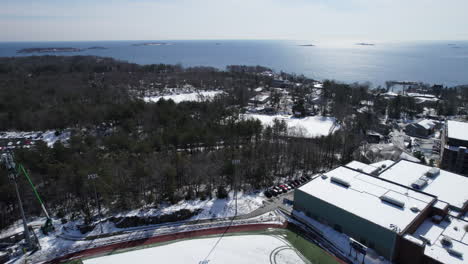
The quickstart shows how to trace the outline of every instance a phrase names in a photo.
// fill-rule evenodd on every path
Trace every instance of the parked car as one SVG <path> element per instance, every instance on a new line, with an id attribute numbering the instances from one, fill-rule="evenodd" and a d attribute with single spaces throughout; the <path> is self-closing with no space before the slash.
<path id="1" fill-rule="evenodd" d="M 276 186 L 273 188 L 273 192 L 274 191 L 276 195 L 278 195 L 282 193 L 283 193 L 283 189 L 278 186 Z"/>
<path id="2" fill-rule="evenodd" d="M 271 198 L 272 196 L 272 194 L 270 190 L 266 190 L 264 193 L 264 194 L 267 198 Z"/>
<path id="3" fill-rule="evenodd" d="M 285 185 L 281 185 L 279 186 L 284 194 L 285 193 L 289 190 L 288 189 Z"/>

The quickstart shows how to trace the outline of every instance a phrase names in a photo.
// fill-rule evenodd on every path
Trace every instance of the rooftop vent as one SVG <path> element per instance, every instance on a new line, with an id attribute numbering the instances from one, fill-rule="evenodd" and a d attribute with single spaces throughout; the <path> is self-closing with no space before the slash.
<path id="1" fill-rule="evenodd" d="M 434 178 L 440 174 L 440 169 L 438 168 L 432 168 L 428 170 L 425 175 L 430 178 Z"/>
<path id="2" fill-rule="evenodd" d="M 344 179 L 336 176 L 332 176 L 331 179 L 331 181 L 338 184 L 346 187 L 350 187 L 350 183 Z"/>
<path id="3" fill-rule="evenodd" d="M 410 210 L 415 213 L 417 213 L 421 210 L 419 208 L 415 207 L 411 207 L 411 209 Z"/>
<path id="4" fill-rule="evenodd" d="M 411 184 L 411 187 L 417 190 L 421 190 L 423 188 L 428 184 L 427 180 L 426 180 L 422 178 L 419 179 L 415 181 L 415 182 Z"/>
<path id="5" fill-rule="evenodd" d="M 445 235 L 441 240 L 441 244 L 446 247 L 450 247 L 452 245 L 452 241 L 449 237 L 445 237 Z"/>
<path id="6" fill-rule="evenodd" d="M 322 179 L 326 179 L 329 177 L 327 175 L 323 174 L 321 176 Z"/>
<path id="7" fill-rule="evenodd" d="M 443 217 L 439 215 L 435 215 L 431 217 L 432 222 L 439 224 L 437 223 L 440 223 L 443 219 Z"/>
<path id="8" fill-rule="evenodd" d="M 381 200 L 389 203 L 399 207 L 403 208 L 405 204 L 404 201 L 399 200 L 392 197 L 390 197 L 386 195 L 382 195 L 380 198 Z"/>

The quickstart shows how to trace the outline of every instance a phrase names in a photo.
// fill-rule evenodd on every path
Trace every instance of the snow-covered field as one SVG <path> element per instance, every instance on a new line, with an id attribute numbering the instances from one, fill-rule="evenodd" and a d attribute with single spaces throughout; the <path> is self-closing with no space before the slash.
<path id="1" fill-rule="evenodd" d="M 292 116 L 276 115 L 245 114 L 244 117 L 247 118 L 254 118 L 260 120 L 264 126 L 269 125 L 273 125 L 275 119 L 281 120 L 285 121 L 288 127 L 288 132 L 290 136 L 310 137 L 325 136 L 331 133 L 340 127 L 338 126 L 334 127 L 336 121 L 335 118 L 331 117 L 312 116 L 301 118 L 296 118 Z"/>
<path id="2" fill-rule="evenodd" d="M 282 264 L 293 264 L 306 263 L 291 245 L 286 241 L 280 237 L 265 235 L 242 235 L 240 236 L 225 236 L 220 241 L 218 237 L 188 240 L 173 243 L 160 246 L 91 259 L 85 260 L 84 264 L 92 264 L 149 263 L 160 263 L 183 264 L 189 263 L 200 264 L 235 264 L 246 263 L 269 264 L 273 263 Z"/>
<path id="3" fill-rule="evenodd" d="M 178 94 L 159 96 L 147 96 L 142 98 L 146 102 L 157 102 L 161 99 L 167 100 L 172 99 L 175 103 L 179 103 L 185 101 L 194 101 L 199 102 L 213 99 L 216 95 L 223 93 L 222 91 L 203 91 L 199 92 L 195 92 Z"/>

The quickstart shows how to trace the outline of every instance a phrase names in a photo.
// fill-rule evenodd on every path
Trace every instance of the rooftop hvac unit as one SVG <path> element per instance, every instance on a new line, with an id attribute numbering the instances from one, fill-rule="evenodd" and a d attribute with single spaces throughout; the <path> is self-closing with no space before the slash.
<path id="1" fill-rule="evenodd" d="M 405 202 L 385 195 L 382 195 L 380 198 L 381 200 L 389 203 L 399 207 L 403 208 L 405 204 Z"/>
<path id="2" fill-rule="evenodd" d="M 350 183 L 344 179 L 336 176 L 332 176 L 331 179 L 331 181 L 344 186 L 346 187 L 350 187 Z"/>
<path id="3" fill-rule="evenodd" d="M 452 248 L 447 248 L 448 253 L 459 258 L 462 258 L 463 257 L 463 253 Z"/>
<path id="4" fill-rule="evenodd" d="M 425 175 L 430 178 L 434 178 L 440 174 L 440 169 L 438 168 L 432 168 L 428 170 Z"/>
<path id="5" fill-rule="evenodd" d="M 411 184 L 411 187 L 415 189 L 420 190 L 426 186 L 428 184 L 426 180 L 419 178 L 421 179 L 416 180 L 415 182 Z"/>
<path id="6" fill-rule="evenodd" d="M 380 168 L 377 168 L 373 170 L 373 172 L 372 170 L 370 174 L 376 176 L 379 174 L 380 170 Z"/>
<path id="7" fill-rule="evenodd" d="M 429 245 L 431 245 L 431 240 L 423 235 L 419 235 L 419 237 L 421 240 Z"/>

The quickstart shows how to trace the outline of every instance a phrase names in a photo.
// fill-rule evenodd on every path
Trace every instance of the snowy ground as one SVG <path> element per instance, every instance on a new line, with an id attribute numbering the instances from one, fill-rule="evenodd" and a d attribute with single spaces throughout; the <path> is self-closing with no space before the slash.
<path id="1" fill-rule="evenodd" d="M 33 258 L 43 260 L 58 256 L 81 249 L 109 243 L 111 241 L 118 241 L 149 237 L 159 234 L 169 233 L 177 231 L 182 232 L 202 228 L 207 228 L 226 225 L 231 221 L 227 220 L 218 224 L 214 223 L 202 223 L 195 226 L 183 223 L 171 223 L 160 225 L 125 228 L 117 228 L 114 223 L 109 221 L 102 223 L 104 233 L 113 233 L 120 232 L 119 235 L 92 241 L 84 240 L 88 236 L 101 235 L 101 226 L 97 225 L 95 229 L 88 233 L 82 235 L 75 225 L 83 223 L 80 221 L 71 221 L 64 225 L 61 224 L 59 219 L 54 219 L 54 224 L 56 231 L 49 236 L 44 236 L 38 229 L 44 222 L 46 218 L 37 218 L 28 224 L 35 227 L 42 249 L 35 254 Z M 159 209 L 145 209 L 135 210 L 117 215 L 118 216 L 154 216 L 171 213 L 183 209 L 202 209 L 201 213 L 186 221 L 230 217 L 235 215 L 235 200 L 233 197 L 234 193 L 230 191 L 228 199 L 220 199 L 184 201 L 174 205 L 161 206 Z M 265 198 L 262 192 L 250 193 L 245 193 L 239 192 L 237 202 L 238 215 L 242 215 L 250 213 L 261 207 Z M 253 223 L 269 221 L 272 219 L 274 224 L 282 221 L 276 220 L 274 215 L 266 214 L 268 215 L 260 215 L 254 219 L 239 220 L 239 224 Z M 22 221 L 18 221 L 8 229 L 1 230 L 0 237 L 10 236 L 23 230 Z"/>
<path id="2" fill-rule="evenodd" d="M 199 102 L 213 99 L 216 95 L 223 93 L 222 91 L 203 91 L 199 92 L 195 92 L 179 94 L 168 95 L 160 96 L 147 96 L 142 98 L 146 102 L 157 102 L 161 99 L 167 100 L 172 99 L 175 103 L 179 103 L 183 101 L 195 101 Z"/>
<path id="3" fill-rule="evenodd" d="M 334 131 L 340 127 L 335 126 L 336 119 L 332 117 L 328 117 L 312 116 L 301 118 L 296 118 L 292 116 L 276 115 L 245 114 L 244 117 L 247 118 L 253 118 L 257 119 L 261 121 L 263 125 L 273 125 L 274 119 L 283 120 L 285 121 L 288 127 L 288 132 L 290 136 L 311 137 L 324 136 L 334 132 Z"/>
<path id="4" fill-rule="evenodd" d="M 270 212 L 253 218 L 234 220 L 215 220 L 196 223 L 172 223 L 165 225 L 148 226 L 135 228 L 128 228 L 117 234 L 87 240 L 82 237 L 74 237 L 63 232 L 59 224 L 55 223 L 56 230 L 47 236 L 43 235 L 38 229 L 35 230 L 42 248 L 31 255 L 26 256 L 21 254 L 21 249 L 17 249 L 8 263 L 25 263 L 26 259 L 30 263 L 42 263 L 67 254 L 87 249 L 94 248 L 117 243 L 122 242 L 145 239 L 156 236 L 172 234 L 183 232 L 223 227 L 231 225 L 235 226 L 240 225 L 263 224 L 281 224 L 286 220 L 281 216 L 274 212 Z"/>
<path id="5" fill-rule="evenodd" d="M 282 264 L 293 264 L 306 263 L 293 247 L 280 237 L 265 235 L 244 235 L 240 236 L 225 236 L 220 241 L 218 237 L 213 238 L 209 238 L 186 240 L 156 247 L 144 249 L 87 260 L 84 261 L 85 264 L 93 264 L 154 263 L 156 262 L 178 264 L 192 263 L 209 264 L 235 264 L 246 263 L 269 264 L 273 263 Z"/>
<path id="6" fill-rule="evenodd" d="M 182 201 L 175 205 L 163 206 L 160 208 L 144 209 L 140 209 L 116 215 L 117 217 L 132 216 L 146 217 L 151 216 L 156 216 L 173 213 L 182 209 L 194 210 L 199 209 L 203 210 L 199 214 L 187 220 L 188 221 L 205 219 L 222 218 L 231 217 L 235 215 L 236 206 L 236 202 L 234 198 L 234 193 L 230 191 L 228 199 L 219 199 L 215 198 L 210 200 L 200 200 Z M 250 193 L 248 194 L 240 192 L 238 195 L 237 204 L 237 211 L 238 215 L 242 215 L 250 213 L 261 207 L 265 198 L 263 193 Z M 126 229 L 117 228 L 114 223 L 108 221 L 102 224 L 104 233 L 109 233 L 121 231 Z M 97 235 L 101 234 L 100 228 L 96 227 L 94 230 L 86 234 L 88 236 Z M 75 235 L 79 236 L 80 235 L 77 231 L 69 230 Z"/>
<path id="7" fill-rule="evenodd" d="M 234 216 L 236 203 L 234 197 L 234 192 L 230 192 L 228 199 L 222 199 L 214 198 L 210 200 L 204 200 L 197 199 L 188 201 L 184 200 L 174 205 L 166 206 L 158 209 L 138 210 L 131 211 L 127 213 L 118 215 L 116 216 L 154 216 L 164 214 L 169 214 L 182 209 L 187 209 L 191 210 L 202 209 L 203 211 L 199 214 L 190 220 L 194 220 L 212 218 L 221 218 Z M 249 213 L 257 209 L 262 205 L 265 198 L 262 193 L 247 193 L 239 192 L 237 196 L 237 205 L 238 215 L 241 215 Z"/>

